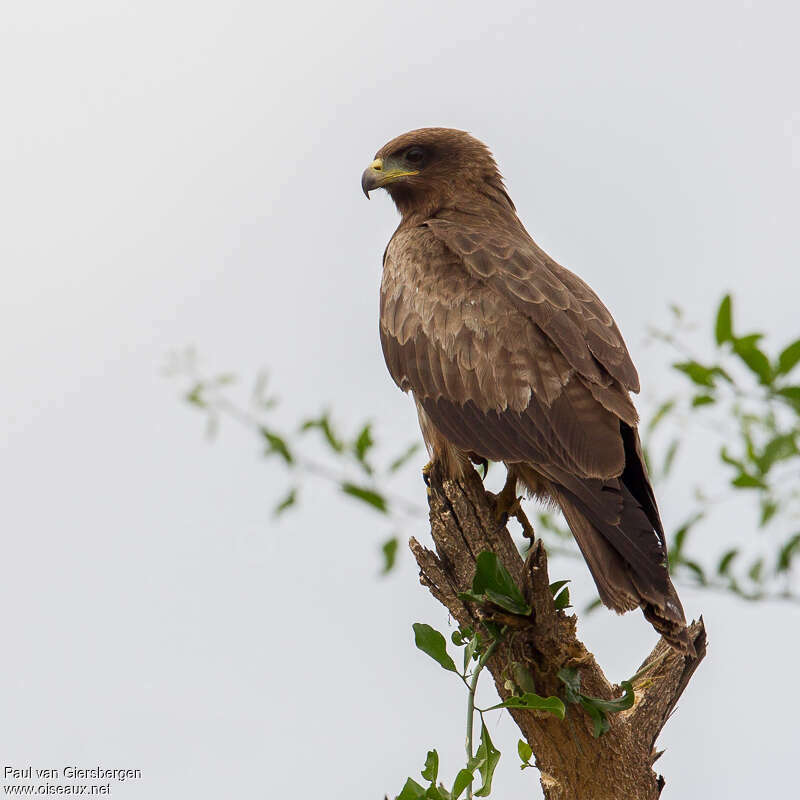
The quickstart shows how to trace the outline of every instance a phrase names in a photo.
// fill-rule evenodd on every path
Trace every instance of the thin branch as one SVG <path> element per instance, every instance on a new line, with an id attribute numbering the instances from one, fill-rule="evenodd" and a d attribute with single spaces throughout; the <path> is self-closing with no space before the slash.
<path id="1" fill-rule="evenodd" d="M 205 392 L 209 404 L 216 411 L 226 416 L 240 425 L 260 434 L 264 425 L 253 413 L 244 409 L 237 405 L 213 386 L 207 386 Z M 308 473 L 334 484 L 339 485 L 347 479 L 342 473 L 320 462 L 310 459 L 305 456 L 298 456 L 296 460 L 296 466 Z M 392 508 L 400 511 L 407 516 L 419 518 L 425 514 L 424 508 L 409 501 L 401 495 L 381 490 L 381 494 L 388 500 Z"/>

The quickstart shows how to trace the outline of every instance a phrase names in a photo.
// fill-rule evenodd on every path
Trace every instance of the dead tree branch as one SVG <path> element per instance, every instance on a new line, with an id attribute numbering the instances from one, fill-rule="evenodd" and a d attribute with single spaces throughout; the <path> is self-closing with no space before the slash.
<path id="1" fill-rule="evenodd" d="M 533 674 L 538 694 L 563 694 L 563 686 L 556 674 L 564 667 L 579 667 L 585 693 L 611 700 L 623 692 L 608 681 L 591 652 L 576 638 L 576 617 L 555 609 L 549 586 L 546 552 L 538 539 L 524 562 L 505 526 L 495 519 L 492 500 L 475 471 L 462 481 L 443 481 L 433 472 L 429 500 L 431 529 L 436 552 L 426 549 L 412 538 L 410 545 L 420 569 L 420 580 L 462 626 L 477 629 L 486 618 L 487 610 L 457 596 L 470 588 L 478 554 L 487 549 L 495 553 L 523 592 L 534 610 L 530 618 L 515 617 L 516 623 L 487 664 L 503 701 L 510 696 L 502 673 L 510 662 L 522 662 Z M 662 639 L 644 660 L 634 681 L 635 703 L 628 711 L 610 715 L 610 729 L 601 738 L 593 738 L 591 722 L 579 705 L 568 705 L 565 721 L 540 712 L 518 709 L 509 711 L 534 752 L 546 800 L 657 800 L 665 781 L 651 767 L 660 754 L 654 747 L 658 736 L 706 651 L 706 636 L 702 618 L 691 625 L 690 634 L 698 656 L 684 656 L 671 649 Z"/>

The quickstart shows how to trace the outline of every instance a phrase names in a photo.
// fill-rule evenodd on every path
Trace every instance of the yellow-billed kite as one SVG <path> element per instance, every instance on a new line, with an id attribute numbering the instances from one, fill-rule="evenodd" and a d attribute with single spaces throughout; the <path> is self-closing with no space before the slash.
<path id="1" fill-rule="evenodd" d="M 581 279 L 552 260 L 535 243 L 520 222 L 489 148 L 465 132 L 438 127 L 407 132 L 381 148 L 361 179 L 365 193 L 379 187 L 387 189 L 403 218 L 384 253 L 380 308 L 380 337 L 388 369 L 399 388 L 413 393 L 423 435 L 433 463 L 440 465 L 446 477 L 457 477 L 471 467 L 470 460 L 505 461 L 510 479 L 501 499 L 514 502 L 517 480 L 534 496 L 558 503 L 588 564 L 604 604 L 621 613 L 640 606 L 648 620 L 679 650 L 689 648 L 683 609 L 668 574 L 665 536 L 637 434 L 638 415 L 628 393 L 640 390 L 638 376 L 616 324 L 602 302 Z"/>

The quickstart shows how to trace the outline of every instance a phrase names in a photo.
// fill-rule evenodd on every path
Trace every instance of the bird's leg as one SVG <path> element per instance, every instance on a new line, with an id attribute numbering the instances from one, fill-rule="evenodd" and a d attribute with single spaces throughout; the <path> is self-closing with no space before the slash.
<path id="1" fill-rule="evenodd" d="M 508 469 L 506 481 L 502 490 L 493 496 L 495 508 L 495 517 L 498 522 L 505 522 L 511 515 L 517 519 L 523 530 L 523 536 L 533 541 L 535 537 L 534 530 L 521 506 L 520 498 L 517 494 L 517 476 L 513 469 Z"/>
<path id="2" fill-rule="evenodd" d="M 495 517 L 499 522 L 508 516 L 518 502 L 517 491 L 517 477 L 510 468 L 507 473 L 506 481 L 502 490 L 498 493 L 493 495 L 495 510 Z"/>

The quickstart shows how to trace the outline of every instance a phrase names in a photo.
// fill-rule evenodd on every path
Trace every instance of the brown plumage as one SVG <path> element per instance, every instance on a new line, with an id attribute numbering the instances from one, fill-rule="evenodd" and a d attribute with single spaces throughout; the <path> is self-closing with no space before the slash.
<path id="1" fill-rule="evenodd" d="M 556 263 L 533 242 L 517 216 L 491 153 L 481 142 L 463 132 L 439 127 L 408 132 L 385 145 L 361 178 L 365 193 L 382 186 L 389 192 L 403 217 L 384 253 L 380 308 L 380 336 L 387 367 L 398 386 L 414 395 L 424 439 L 432 457 L 452 477 L 470 468 L 470 456 L 503 462 L 530 493 L 559 504 L 594 577 L 602 602 L 620 613 L 640 606 L 651 623 L 678 649 L 688 649 L 684 612 L 667 573 L 665 536 L 640 448 L 636 412 L 628 393 L 640 390 L 637 373 L 613 318 L 594 292 L 578 277 Z"/>

